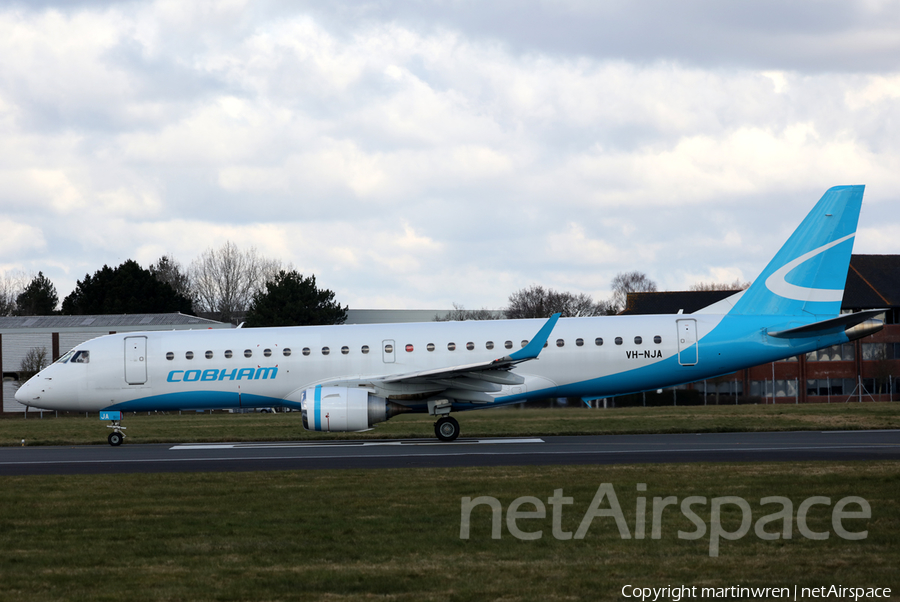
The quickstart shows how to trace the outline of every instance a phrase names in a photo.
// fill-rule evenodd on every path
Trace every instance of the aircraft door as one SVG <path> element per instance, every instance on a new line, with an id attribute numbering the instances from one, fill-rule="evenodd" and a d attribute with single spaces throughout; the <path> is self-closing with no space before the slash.
<path id="1" fill-rule="evenodd" d="M 698 364 L 698 344 L 696 320 L 692 319 L 682 319 L 676 321 L 677 325 L 678 339 L 678 350 L 679 364 L 685 366 L 692 366 Z"/>
<path id="2" fill-rule="evenodd" d="M 142 336 L 128 337 L 124 338 L 125 350 L 125 379 L 127 384 L 132 385 L 136 385 L 145 384 L 147 380 L 147 363 L 146 358 L 147 338 Z"/>
<path id="3" fill-rule="evenodd" d="M 395 363 L 395 344 L 394 340 L 384 340 L 382 345 L 383 355 L 383 359 L 384 363 Z"/>

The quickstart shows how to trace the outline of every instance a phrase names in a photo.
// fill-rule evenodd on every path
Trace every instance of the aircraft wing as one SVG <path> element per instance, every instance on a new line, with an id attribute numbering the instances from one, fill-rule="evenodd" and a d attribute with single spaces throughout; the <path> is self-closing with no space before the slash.
<path id="1" fill-rule="evenodd" d="M 549 318 L 530 342 L 523 348 L 500 358 L 490 361 L 363 379 L 354 382 L 358 385 L 367 384 L 374 386 L 380 395 L 398 400 L 410 395 L 442 394 L 454 399 L 477 403 L 490 403 L 495 399 L 487 393 L 499 392 L 503 385 L 519 385 L 524 383 L 524 378 L 510 371 L 518 364 L 538 358 L 560 316 L 559 312 Z M 336 383 L 332 382 L 322 384 L 335 385 L 349 385 L 349 381 L 342 380 Z"/>

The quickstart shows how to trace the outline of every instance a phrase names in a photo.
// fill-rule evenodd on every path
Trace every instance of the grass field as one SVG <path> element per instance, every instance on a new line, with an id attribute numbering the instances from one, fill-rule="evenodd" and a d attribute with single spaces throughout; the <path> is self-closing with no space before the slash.
<path id="1" fill-rule="evenodd" d="M 454 414 L 461 423 L 462 436 L 506 436 L 760 431 L 868 429 L 900 429 L 900 403 L 841 403 L 837 404 L 702 406 L 599 409 L 520 409 L 510 408 Z M 312 433 L 303 429 L 300 413 L 259 414 L 187 413 L 180 414 L 146 414 L 126 415 L 122 425 L 127 426 L 128 443 L 242 441 L 321 439 L 433 437 L 433 417 L 422 415 L 404 415 L 396 417 L 365 433 Z M 22 415 L 5 415 L 0 421 L 0 446 L 20 445 L 23 438 L 26 445 L 104 444 L 109 431 L 96 415 L 70 414 L 57 418 L 48 411 L 41 420 L 32 412 L 26 420 Z"/>
<path id="2" fill-rule="evenodd" d="M 0 477 L 0 599 L 22 602 L 56 600 L 202 601 L 259 600 L 451 600 L 617 600 L 623 586 L 780 587 L 832 585 L 900 588 L 900 462 L 827 464 L 811 463 L 544 467 L 314 471 L 248 473 L 17 477 Z M 650 539 L 653 496 L 695 496 L 741 496 L 751 505 L 753 521 L 780 508 L 760 506 L 762 496 L 786 496 L 797 506 L 809 496 L 828 496 L 832 506 L 815 506 L 808 516 L 810 529 L 830 533 L 828 540 L 805 539 L 793 524 L 793 538 L 764 541 L 751 533 L 735 541 L 722 541 L 718 558 L 709 556 L 709 535 L 693 541 L 677 538 L 677 532 L 696 528 L 675 505 L 664 512 L 660 539 Z M 600 483 L 612 483 L 630 531 L 634 535 L 637 496 L 647 497 L 647 538 L 621 539 L 612 517 L 596 518 L 583 539 L 558 540 L 551 535 L 550 505 L 545 519 L 518 519 L 519 529 L 544 532 L 539 540 L 523 541 L 513 537 L 504 522 L 500 540 L 491 539 L 490 511 L 485 505 L 473 510 L 469 540 L 460 539 L 461 497 L 494 496 L 505 510 L 518 496 L 534 496 L 545 501 L 559 488 L 574 501 L 563 508 L 561 529 L 575 532 Z M 865 540 L 850 541 L 834 536 L 830 509 L 839 498 L 859 495 L 871 504 L 872 518 L 844 521 L 850 531 L 868 530 Z M 722 527 L 734 532 L 741 521 L 739 508 L 722 516 Z M 709 526 L 710 505 L 693 507 Z M 646 493 L 636 493 L 636 483 L 647 483 Z"/>

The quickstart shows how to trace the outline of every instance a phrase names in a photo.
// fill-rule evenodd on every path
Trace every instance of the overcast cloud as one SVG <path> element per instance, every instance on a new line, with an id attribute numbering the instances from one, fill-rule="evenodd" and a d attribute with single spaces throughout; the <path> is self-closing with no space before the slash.
<path id="1" fill-rule="evenodd" d="M 45 272 L 64 297 L 84 275 L 131 258 L 147 266 L 166 252 L 187 265 L 204 250 L 230 240 L 297 267 L 354 308 L 503 307 L 510 292 L 535 283 L 605 299 L 617 271 L 643 270 L 665 290 L 682 290 L 697 281 L 752 280 L 828 186 L 867 184 L 856 253 L 900 253 L 900 1 L 732 2 L 516 2 L 50 2 L 0 5 L 0 271 Z"/>

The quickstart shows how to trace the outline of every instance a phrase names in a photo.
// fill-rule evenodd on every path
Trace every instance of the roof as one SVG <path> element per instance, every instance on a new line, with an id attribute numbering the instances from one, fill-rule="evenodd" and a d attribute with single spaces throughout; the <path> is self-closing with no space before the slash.
<path id="1" fill-rule="evenodd" d="M 0 317 L 0 333 L 13 331 L 30 332 L 69 330 L 82 332 L 89 331 L 107 332 L 111 331 L 160 330 L 196 328 L 231 328 L 231 325 L 199 317 L 176 313 L 158 314 L 85 315 L 26 316 L 22 317 Z"/>
<path id="2" fill-rule="evenodd" d="M 676 314 L 680 311 L 686 314 L 693 313 L 703 308 L 713 304 L 740 291 L 738 290 L 728 290 L 726 291 L 685 291 L 628 293 L 625 309 L 619 314 L 623 315 L 634 314 Z"/>
<path id="3" fill-rule="evenodd" d="M 900 255 L 852 255 L 842 305 L 846 309 L 875 309 L 896 307 L 900 306 Z"/>

